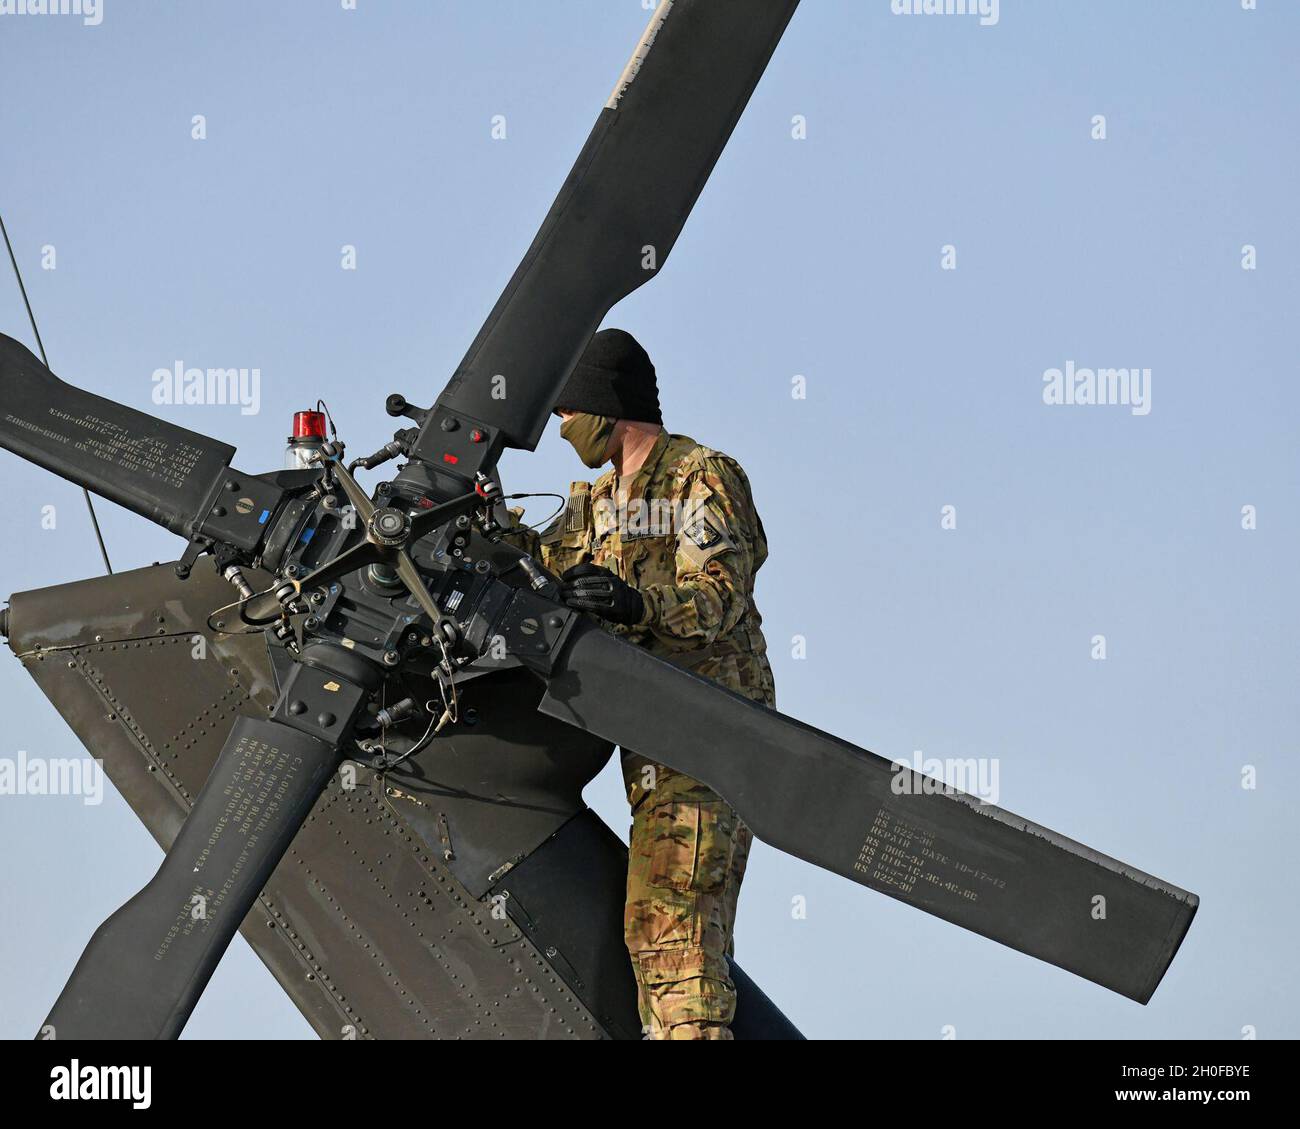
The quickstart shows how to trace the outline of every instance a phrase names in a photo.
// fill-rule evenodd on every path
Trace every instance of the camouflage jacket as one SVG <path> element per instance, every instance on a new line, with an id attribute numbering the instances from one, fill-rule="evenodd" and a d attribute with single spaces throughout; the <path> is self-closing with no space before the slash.
<path id="1" fill-rule="evenodd" d="M 745 473 L 736 461 L 687 437 L 662 432 L 640 470 L 622 484 L 612 467 L 594 483 L 573 482 L 564 514 L 540 536 L 540 560 L 556 575 L 577 563 L 591 562 L 610 569 L 641 592 L 647 609 L 641 622 L 633 626 L 609 625 L 610 630 L 659 655 L 765 704 L 774 705 L 774 684 L 753 593 L 755 575 L 767 557 L 767 543 Z"/>

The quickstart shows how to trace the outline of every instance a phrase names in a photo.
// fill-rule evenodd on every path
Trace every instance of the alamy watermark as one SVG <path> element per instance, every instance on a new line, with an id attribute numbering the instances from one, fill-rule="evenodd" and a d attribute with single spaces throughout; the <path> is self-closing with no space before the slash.
<path id="1" fill-rule="evenodd" d="M 238 405 L 242 415 L 257 415 L 260 411 L 261 368 L 202 368 L 186 367 L 183 361 L 177 359 L 172 368 L 157 368 L 152 375 L 152 402 L 157 405 Z"/>
<path id="2" fill-rule="evenodd" d="M 148 1109 L 151 1105 L 151 1065 L 99 1066 L 84 1064 L 74 1057 L 67 1066 L 59 1065 L 51 1069 L 49 1095 L 53 1101 L 80 1100 L 130 1102 L 134 1109 Z"/>
<path id="3" fill-rule="evenodd" d="M 965 15 L 978 16 L 980 26 L 995 26 L 999 21 L 999 0 L 891 0 L 890 7 L 893 15 Z"/>
<path id="4" fill-rule="evenodd" d="M 103 0 L 0 0 L 0 16 L 14 15 L 25 16 L 80 16 L 85 26 L 99 26 L 103 19 Z"/>
<path id="5" fill-rule="evenodd" d="M 88 757 L 65 758 L 29 758 L 27 751 L 19 751 L 16 758 L 0 758 L 0 796 L 80 796 L 85 806 L 98 806 L 103 800 L 104 778 L 102 761 Z"/>
<path id="6" fill-rule="evenodd" d="M 683 501 L 660 498 L 636 498 L 621 502 L 604 496 L 592 503 L 593 524 L 598 535 L 616 529 L 622 537 L 629 538 L 676 535 L 697 525 L 711 509 L 707 499 L 689 498 Z"/>
<path id="7" fill-rule="evenodd" d="M 941 759 L 924 757 L 920 750 L 915 750 L 910 762 L 895 757 L 892 762 L 891 789 L 895 795 L 964 793 L 977 799 L 983 804 L 997 804 L 999 794 L 999 762 L 997 758 L 978 757 Z"/>
<path id="8" fill-rule="evenodd" d="M 1043 403 L 1050 405 L 1074 405 L 1129 406 L 1134 416 L 1146 416 L 1151 410 L 1152 377 L 1150 368 L 1109 368 L 1095 369 L 1076 367 L 1074 360 L 1068 360 L 1064 369 L 1050 368 L 1043 372 Z"/>

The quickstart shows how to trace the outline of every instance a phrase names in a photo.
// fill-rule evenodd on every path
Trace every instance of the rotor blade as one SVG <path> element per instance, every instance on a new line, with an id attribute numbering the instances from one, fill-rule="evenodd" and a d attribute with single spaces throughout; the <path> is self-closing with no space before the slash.
<path id="1" fill-rule="evenodd" d="M 190 536 L 190 526 L 235 452 L 235 448 L 60 381 L 21 343 L 0 333 L 0 446 L 183 536 Z"/>
<path id="2" fill-rule="evenodd" d="M 728 801 L 758 837 L 779 849 L 1145 1003 L 1167 969 L 1196 911 L 1198 897 L 972 796 L 934 790 L 935 781 L 753 702 L 628 644 L 587 621 L 578 623 L 552 671 L 539 710 L 700 780 Z"/>
<path id="3" fill-rule="evenodd" d="M 437 403 L 442 407 L 501 429 L 506 446 L 535 449 L 559 391 L 608 309 L 660 270 L 798 4 L 798 0 L 665 0 L 659 6 L 533 242 Z M 431 413 L 416 450 L 434 447 L 435 413 Z"/>
<path id="4" fill-rule="evenodd" d="M 48 1018 L 41 1034 L 60 1039 L 158 1039 L 178 1036 L 232 938 L 340 762 L 342 753 L 335 745 L 273 720 L 239 717 L 198 798 L 154 879 L 97 929 Z"/>

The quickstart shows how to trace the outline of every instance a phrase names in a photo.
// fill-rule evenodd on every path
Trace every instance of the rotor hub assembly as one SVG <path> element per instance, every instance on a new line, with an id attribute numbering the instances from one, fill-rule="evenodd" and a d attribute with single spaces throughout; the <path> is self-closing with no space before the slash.
<path id="1" fill-rule="evenodd" d="M 410 527 L 410 521 L 406 514 L 392 507 L 385 507 L 376 510 L 368 522 L 368 531 L 372 540 L 382 545 L 395 547 L 403 545 Z"/>

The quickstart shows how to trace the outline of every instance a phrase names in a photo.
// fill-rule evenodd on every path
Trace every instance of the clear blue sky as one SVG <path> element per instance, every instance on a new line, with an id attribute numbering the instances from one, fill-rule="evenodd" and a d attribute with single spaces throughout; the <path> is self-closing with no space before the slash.
<path id="1" fill-rule="evenodd" d="M 887 0 L 805 0 L 663 274 L 612 313 L 655 358 L 669 427 L 735 455 L 748 469 L 772 547 L 758 589 L 784 710 L 888 756 L 998 757 L 1002 805 L 1201 895 L 1203 907 L 1169 976 L 1146 1008 L 777 853 L 756 848 L 741 903 L 737 956 L 809 1036 L 1038 1037 L 1300 1036 L 1294 951 L 1297 763 L 1297 358 L 1300 4 L 1268 0 L 1245 12 L 1237 0 L 1003 0 L 996 27 L 965 17 L 895 17 Z M 358 453 L 388 438 L 384 394 L 434 399 L 526 247 L 647 20 L 639 0 L 306 2 L 107 0 L 97 28 L 70 17 L 0 16 L 0 207 L 15 239 L 54 369 L 64 378 L 234 443 L 247 469 L 278 466 L 291 412 L 324 395 Z M 152 873 L 160 854 L 128 808 L 113 794 L 95 809 L 72 798 L 1 797 L 0 1036 L 31 1035 L 94 927 Z M 100 566 L 75 488 L 2 454 L 0 584 L 3 594 L 92 575 Z M 241 940 L 224 960 L 188 1034 L 306 1036 L 308 1028 Z M 81 747 L 14 659 L 0 665 L 1 755 L 68 756 Z M 223 406 L 153 407 L 151 373 L 176 363 L 261 368 L 261 413 Z M 1043 372 L 1067 364 L 1151 369 L 1152 410 L 1043 404 Z M 117 567 L 177 556 L 178 540 L 105 503 L 99 509 Z M 504 461 L 509 489 L 558 490 L 585 471 L 552 431 L 537 453 Z M 628 822 L 616 775 L 607 771 L 587 798 L 618 831 Z M 31 342 L 17 290 L 0 270 L 0 330 Z M 342 245 L 357 247 L 358 270 L 340 270 Z M 1242 245 L 1257 247 L 1258 270 L 1241 270 Z M 193 115 L 207 116 L 207 141 L 191 140 Z M 41 506 L 54 504 L 58 528 L 41 529 Z M 1095 114 L 1107 116 L 1107 140 L 1090 138 Z M 956 246 L 957 270 L 940 269 L 945 244 Z M 1091 658 L 1092 636 L 1106 635 L 1107 659 Z M 44 245 L 56 247 L 57 270 L 40 269 Z M 791 138 L 793 115 L 806 116 L 807 140 Z M 956 506 L 957 529 L 941 529 L 943 506 Z"/>

